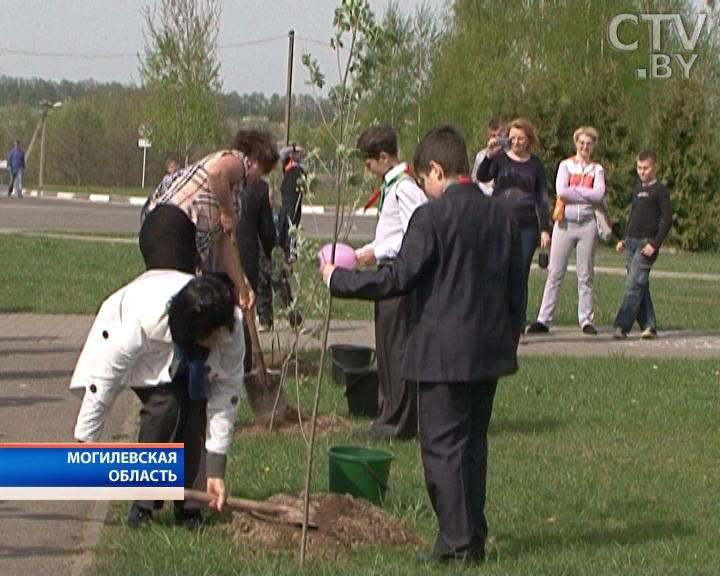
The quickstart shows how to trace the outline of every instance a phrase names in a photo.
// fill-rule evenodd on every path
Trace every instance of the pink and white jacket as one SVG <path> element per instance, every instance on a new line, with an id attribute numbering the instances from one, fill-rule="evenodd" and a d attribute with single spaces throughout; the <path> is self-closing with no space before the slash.
<path id="1" fill-rule="evenodd" d="M 597 163 L 583 164 L 578 156 L 574 156 L 561 162 L 558 169 L 556 181 L 556 191 L 558 196 L 565 204 L 564 218 L 576 222 L 583 222 L 594 218 L 594 211 L 596 207 L 602 204 L 605 193 L 605 180 L 603 167 Z"/>

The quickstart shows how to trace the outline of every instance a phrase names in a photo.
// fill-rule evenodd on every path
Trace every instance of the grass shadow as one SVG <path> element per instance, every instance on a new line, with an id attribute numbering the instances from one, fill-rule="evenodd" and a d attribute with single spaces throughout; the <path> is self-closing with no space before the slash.
<path id="1" fill-rule="evenodd" d="M 526 418 L 515 419 L 501 418 L 495 418 L 491 422 L 488 435 L 515 434 L 534 435 L 543 433 L 547 433 L 556 431 L 566 427 L 567 423 L 556 418 L 548 416 L 534 419 Z"/>
<path id="2" fill-rule="evenodd" d="M 640 520 L 629 520 L 625 526 L 591 527 L 576 526 L 574 530 L 567 530 L 560 532 L 550 527 L 546 530 L 522 536 L 501 533 L 497 535 L 497 549 L 489 551 L 489 556 L 504 557 L 510 556 L 515 558 L 530 554 L 536 551 L 559 550 L 575 545 L 594 548 L 601 548 L 611 546 L 637 546 L 658 541 L 691 537 L 696 531 L 681 518 L 650 518 Z"/>

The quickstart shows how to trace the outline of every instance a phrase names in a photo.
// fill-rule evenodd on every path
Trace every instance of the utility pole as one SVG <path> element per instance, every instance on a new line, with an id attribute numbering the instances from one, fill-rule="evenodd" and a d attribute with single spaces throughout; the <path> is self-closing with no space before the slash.
<path id="1" fill-rule="evenodd" d="M 40 153 L 38 184 L 39 188 L 42 192 L 43 188 L 44 165 L 45 163 L 45 131 L 46 121 L 48 110 L 44 109 L 42 113 L 41 120 L 41 130 Z"/>
<path id="2" fill-rule="evenodd" d="M 290 140 L 291 105 L 292 95 L 292 83 L 293 61 L 294 39 L 294 30 L 290 30 L 288 36 L 289 41 L 288 54 L 287 76 L 286 99 L 285 121 L 286 131 L 285 144 L 289 146 Z"/>
<path id="3" fill-rule="evenodd" d="M 46 138 L 45 133 L 47 116 L 51 109 L 56 109 L 62 107 L 62 102 L 59 101 L 52 104 L 45 102 L 41 103 L 42 107 L 40 123 L 40 155 L 38 181 L 38 187 L 41 191 L 43 190 L 45 155 L 45 144 Z"/>

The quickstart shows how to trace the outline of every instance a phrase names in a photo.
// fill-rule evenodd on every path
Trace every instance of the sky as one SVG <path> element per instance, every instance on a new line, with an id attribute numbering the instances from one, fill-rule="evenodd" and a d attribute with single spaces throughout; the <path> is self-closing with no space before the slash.
<path id="1" fill-rule="evenodd" d="M 0 75 L 13 77 L 76 81 L 90 79 L 100 82 L 116 81 L 125 84 L 140 84 L 138 53 L 143 54 L 143 7 L 157 4 L 157 0 L 0 0 Z M 317 58 L 324 73 L 330 78 L 333 71 L 334 51 L 318 42 L 328 42 L 332 32 L 332 16 L 338 0 L 222 0 L 222 15 L 218 41 L 223 91 L 254 92 L 285 94 L 288 41 L 288 30 L 294 29 L 296 33 L 293 88 L 294 92 L 307 92 L 305 85 L 307 77 L 299 59 L 302 52 L 309 52 Z M 411 13 L 422 0 L 398 0 L 403 13 Z M 377 18 L 383 13 L 388 0 L 369 0 Z M 445 7 L 447 0 L 429 0 L 432 7 Z M 62 57 L 57 54 L 72 56 L 93 54 L 105 57 Z M 227 46 L 247 42 L 244 46 Z"/>

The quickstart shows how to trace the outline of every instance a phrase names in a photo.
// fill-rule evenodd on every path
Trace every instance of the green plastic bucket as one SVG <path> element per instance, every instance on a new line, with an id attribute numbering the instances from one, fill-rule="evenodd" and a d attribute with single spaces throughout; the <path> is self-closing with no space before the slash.
<path id="1" fill-rule="evenodd" d="M 395 456 L 391 451 L 361 446 L 331 446 L 329 450 L 329 488 L 331 492 L 341 494 L 351 494 L 352 496 L 364 498 L 377 505 L 382 505 L 386 493 L 391 463 Z"/>

